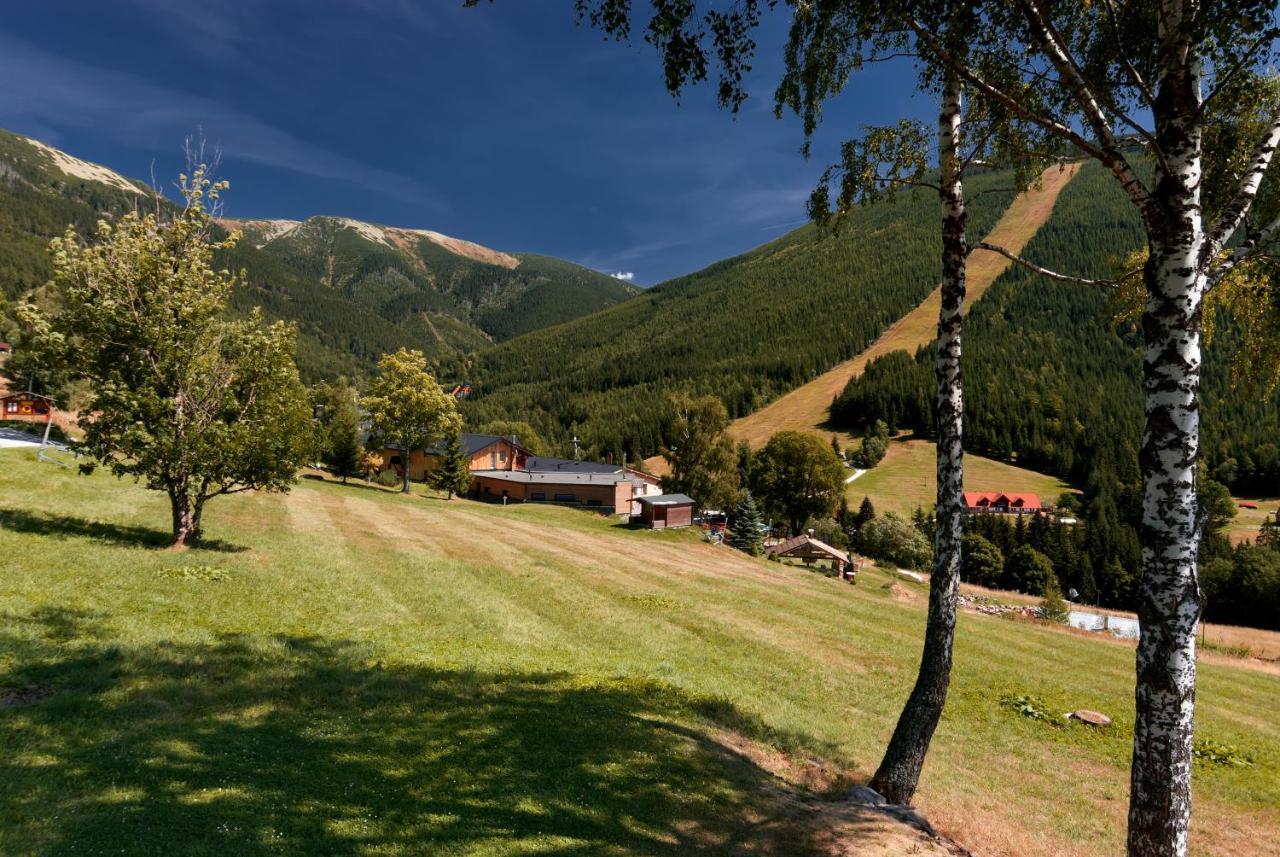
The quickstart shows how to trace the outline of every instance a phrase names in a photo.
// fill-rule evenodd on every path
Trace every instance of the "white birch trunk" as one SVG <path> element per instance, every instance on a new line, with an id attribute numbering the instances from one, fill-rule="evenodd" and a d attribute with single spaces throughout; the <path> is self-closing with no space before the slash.
<path id="1" fill-rule="evenodd" d="M 870 785 L 892 803 L 909 803 L 916 789 L 930 742 L 944 708 L 949 684 L 956 617 L 956 597 L 960 573 L 963 514 L 963 482 L 961 350 L 963 309 L 966 287 L 966 214 L 959 157 L 960 131 L 963 89 L 959 77 L 950 76 L 944 86 L 939 117 L 940 193 L 942 220 L 942 276 L 936 371 L 935 421 L 937 426 L 936 470 L 937 480 L 934 556 L 925 640 L 916 684 L 903 710 L 882 761 Z"/>
<path id="2" fill-rule="evenodd" d="M 1194 53 L 1178 55 L 1176 40 L 1170 39 L 1155 112 L 1157 137 L 1169 167 L 1161 172 L 1153 196 L 1156 224 L 1149 230 L 1150 254 L 1144 273 L 1147 297 L 1143 318 L 1145 425 L 1140 461 L 1143 484 L 1142 563 L 1138 610 L 1141 628 L 1136 660 L 1136 706 L 1129 818 L 1128 853 L 1133 857 L 1183 857 L 1187 854 L 1191 804 L 1192 735 L 1196 674 L 1196 627 L 1202 608 L 1196 568 L 1200 530 L 1196 492 L 1196 466 L 1199 455 L 1199 395 L 1202 337 L 1202 300 L 1206 282 L 1199 265 L 1205 240 L 1200 205 L 1201 162 L 1200 71 Z"/>

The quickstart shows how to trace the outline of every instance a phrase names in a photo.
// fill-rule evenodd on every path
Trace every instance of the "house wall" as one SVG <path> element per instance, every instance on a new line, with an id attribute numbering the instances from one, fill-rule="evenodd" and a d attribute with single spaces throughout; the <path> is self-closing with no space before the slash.
<path id="1" fill-rule="evenodd" d="M 509 502 L 523 502 L 527 501 L 571 504 L 590 509 L 625 514 L 629 511 L 630 493 L 630 483 L 624 481 L 616 484 L 601 484 L 557 483 L 549 481 L 532 483 L 512 482 L 487 476 L 476 476 L 473 480 L 472 495 L 479 499 L 499 502 L 505 493 Z"/>

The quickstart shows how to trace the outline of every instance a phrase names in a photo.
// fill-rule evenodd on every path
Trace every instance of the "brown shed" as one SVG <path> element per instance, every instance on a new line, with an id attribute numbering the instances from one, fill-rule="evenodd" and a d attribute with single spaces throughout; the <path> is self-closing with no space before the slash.
<path id="1" fill-rule="evenodd" d="M 662 494 L 651 496 L 645 496 L 634 498 L 640 506 L 639 523 L 651 529 L 661 529 L 691 526 L 695 501 L 686 495 L 680 494 Z"/>

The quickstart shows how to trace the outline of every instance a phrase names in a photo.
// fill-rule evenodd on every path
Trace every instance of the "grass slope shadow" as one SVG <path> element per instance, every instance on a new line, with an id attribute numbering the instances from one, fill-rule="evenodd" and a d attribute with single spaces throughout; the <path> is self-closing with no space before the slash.
<path id="1" fill-rule="evenodd" d="M 0 527 L 22 533 L 61 538 L 80 538 L 131 547 L 165 548 L 172 544 L 173 538 L 170 532 L 156 528 L 99 521 L 71 515 L 64 515 L 8 508 L 0 510 Z M 242 552 L 248 548 L 221 540 L 202 538 L 191 549 L 229 553 Z"/>
<path id="2" fill-rule="evenodd" d="M 227 635 L 207 644 L 165 643 L 130 649 L 115 642 L 106 616 L 44 607 L 26 614 L 0 616 L 0 852 L 48 854 L 408 854 L 412 853 L 809 854 L 816 852 L 806 799 L 779 799 L 787 784 L 690 722 L 690 710 L 720 719 L 738 716 L 723 703 L 699 701 L 665 684 L 644 680 L 596 679 L 550 673 L 487 673 L 384 664 L 368 646 L 301 637 Z"/>

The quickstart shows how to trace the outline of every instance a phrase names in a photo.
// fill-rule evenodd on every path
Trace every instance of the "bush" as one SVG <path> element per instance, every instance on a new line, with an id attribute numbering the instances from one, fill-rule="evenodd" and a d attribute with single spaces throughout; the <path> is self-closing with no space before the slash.
<path id="1" fill-rule="evenodd" d="M 976 533 L 970 533 L 963 536 L 962 543 L 962 554 L 961 579 L 967 582 L 989 587 L 999 587 L 1004 570 L 1005 559 L 999 548 L 991 541 Z"/>
<path id="2" fill-rule="evenodd" d="M 870 557 L 889 561 L 903 567 L 927 571 L 932 561 L 932 545 L 912 524 L 890 512 L 865 524 L 859 534 L 858 545 L 861 551 Z"/>
<path id="3" fill-rule="evenodd" d="M 382 470 L 375 474 L 373 480 L 376 484 L 388 487 L 399 487 L 402 483 L 401 477 L 392 469 Z"/>
<path id="4" fill-rule="evenodd" d="M 828 518 L 819 519 L 810 517 L 805 523 L 803 531 L 807 533 L 811 528 L 814 532 L 813 537 L 834 547 L 844 549 L 848 548 L 848 538 L 836 521 Z"/>
<path id="5" fill-rule="evenodd" d="M 1050 558 L 1028 545 L 1023 545 L 1015 550 L 1006 560 L 1003 579 L 1004 587 L 1033 595 L 1043 595 L 1052 579 L 1056 584 L 1055 573 Z"/>

